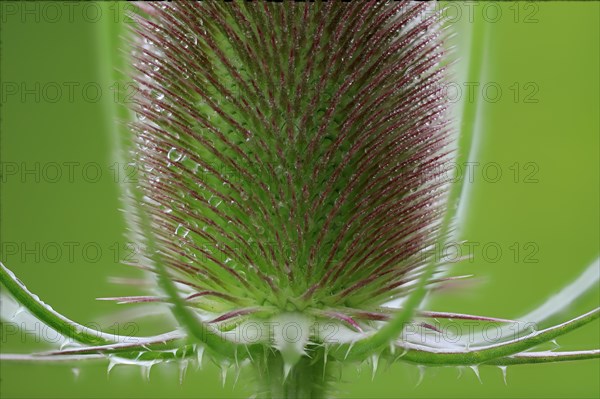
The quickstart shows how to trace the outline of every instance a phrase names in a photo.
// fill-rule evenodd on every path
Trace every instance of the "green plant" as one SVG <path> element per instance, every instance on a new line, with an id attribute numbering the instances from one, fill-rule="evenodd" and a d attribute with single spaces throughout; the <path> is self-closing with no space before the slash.
<path id="1" fill-rule="evenodd" d="M 598 317 L 597 310 L 559 326 L 500 343 L 469 348 L 433 348 L 398 339 L 412 320 L 429 284 L 441 282 L 434 274 L 440 267 L 421 250 L 447 239 L 460 187 L 449 192 L 445 181 L 437 181 L 436 168 L 452 157 L 452 141 L 443 97 L 436 90 L 436 83 L 445 77 L 436 57 L 443 55 L 435 19 L 420 19 L 419 5 L 401 9 L 398 19 L 415 17 L 415 36 L 406 44 L 402 35 L 385 46 L 404 45 L 384 57 L 383 67 L 374 67 L 374 56 L 383 54 L 389 47 L 376 48 L 370 58 L 349 53 L 346 62 L 327 62 L 327 56 L 353 47 L 322 47 L 313 65 L 315 82 L 306 83 L 305 93 L 291 97 L 288 85 L 302 88 L 303 70 L 287 72 L 281 55 L 294 46 L 283 41 L 281 51 L 255 33 L 257 22 L 245 36 L 254 44 L 241 50 L 257 51 L 265 57 L 241 57 L 239 48 L 227 46 L 233 19 L 244 15 L 273 26 L 274 35 L 284 36 L 277 12 L 306 29 L 306 38 L 338 35 L 337 26 L 345 27 L 335 45 L 369 40 L 350 21 L 363 11 L 362 6 L 302 5 L 292 17 L 276 5 L 268 6 L 272 14 L 250 7 L 238 15 L 234 9 L 213 2 L 201 15 L 192 5 L 165 5 L 165 9 L 148 9 L 150 17 L 139 20 L 140 31 L 149 43 L 137 43 L 137 80 L 148 88 L 139 97 L 134 160 L 147 167 L 141 190 L 133 192 L 130 202 L 141 207 L 134 221 L 147 246 L 148 266 L 156 273 L 163 296 L 119 299 L 126 302 L 165 300 L 188 333 L 175 332 L 130 343 L 77 326 L 43 306 L 3 267 L 1 277 L 8 290 L 39 318 L 67 336 L 93 347 L 53 352 L 52 357 L 106 354 L 112 361 L 149 366 L 159 361 L 186 361 L 205 348 L 224 368 L 250 361 L 256 368 L 266 396 L 324 396 L 330 368 L 346 362 L 370 361 L 375 368 L 380 357 L 431 365 L 500 365 L 597 357 L 598 351 L 571 353 L 522 353 L 527 349 L 553 339 Z M 257 342 L 240 342 L 230 337 L 240 325 L 259 322 L 300 325 L 300 345 L 290 345 L 277 327 L 260 334 Z M 372 220 L 335 200 L 344 196 L 346 187 L 353 187 L 345 197 L 358 202 L 363 189 L 370 188 L 365 210 L 375 211 L 383 204 L 403 218 L 390 221 L 387 214 L 371 213 Z M 333 324 L 348 335 L 329 343 L 319 331 L 310 331 L 315 321 Z M 376 19 L 388 10 L 379 4 L 364 18 L 384 33 L 387 26 Z M 395 298 L 408 298 L 399 313 L 379 308 L 382 303 Z M 198 242 L 203 237 L 228 258 L 214 259 Z M 218 171 L 225 166 L 239 172 L 238 182 L 222 176 Z M 215 314 L 215 324 L 198 320 L 196 310 Z M 236 76 L 229 60 L 252 65 Z M 346 78 L 356 72 L 357 80 L 336 97 Z M 337 242 L 349 220 L 354 234 Z M 424 312 L 425 317 L 478 317 Z M 389 113 L 390 106 L 399 104 L 408 116 Z M 396 189 L 380 177 L 409 183 Z M 156 42 L 161 44 L 172 62 L 163 62 L 165 54 L 157 54 Z M 321 247 L 332 248 L 332 258 L 321 259 Z M 359 55 L 372 49 L 366 42 L 356 48 Z M 370 132 L 369 117 L 382 118 Z M 347 25 L 333 24 L 347 12 Z M 304 6 L 311 24 L 302 24 Z M 246 245 L 251 237 L 261 252 Z M 300 46 L 310 60 L 311 47 Z M 242 84 L 254 77 L 257 87 Z M 372 92 L 358 95 L 372 82 Z M 404 245 L 412 249 L 407 253 L 397 253 Z M 342 263 L 347 253 L 355 263 Z M 376 158 L 367 158 L 373 149 L 379 151 Z M 201 253 L 209 260 L 195 263 Z M 339 139 L 345 126 L 348 138 Z M 266 243 L 275 243 L 273 255 Z M 346 291 L 356 285 L 362 292 Z M 339 110 L 330 104 L 339 99 Z M 364 170 L 355 181 L 355 170 Z M 201 180 L 197 168 L 205 169 Z M 259 72 L 261 65 L 272 70 Z M 503 320 L 478 318 L 497 323 Z M 382 281 L 389 288 L 379 290 Z M 420 49 L 417 43 L 429 41 Z"/>

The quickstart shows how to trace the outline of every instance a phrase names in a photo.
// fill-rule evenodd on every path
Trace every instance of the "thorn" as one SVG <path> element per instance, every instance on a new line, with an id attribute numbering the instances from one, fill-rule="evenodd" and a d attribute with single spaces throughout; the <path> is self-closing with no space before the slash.
<path id="1" fill-rule="evenodd" d="M 393 365 L 394 361 L 394 359 L 389 357 L 385 357 L 386 362 L 383 370 L 384 372 L 388 372 L 392 365 Z"/>
<path id="2" fill-rule="evenodd" d="M 396 344 L 395 346 L 394 341 L 390 341 L 390 352 L 392 356 L 394 356 L 396 351 Z"/>
<path id="3" fill-rule="evenodd" d="M 182 385 L 185 377 L 188 365 L 188 361 L 186 360 L 181 360 L 179 364 L 179 384 Z"/>
<path id="4" fill-rule="evenodd" d="M 408 351 L 408 349 L 407 348 L 403 348 L 403 350 L 400 354 L 400 355 L 395 358 L 394 361 L 395 362 L 397 361 L 404 356 L 405 356 Z"/>
<path id="5" fill-rule="evenodd" d="M 507 386 L 507 366 L 498 366 L 502 373 L 503 377 L 504 384 Z"/>
<path id="6" fill-rule="evenodd" d="M 420 365 L 418 366 L 417 366 L 419 373 L 419 378 L 415 386 L 415 388 L 417 387 L 423 382 L 425 373 L 425 366 Z"/>
<path id="7" fill-rule="evenodd" d="M 109 361 L 109 363 L 107 369 L 107 380 L 109 379 L 111 371 L 112 371 L 116 364 L 116 362 L 112 360 L 112 357 Z"/>
<path id="8" fill-rule="evenodd" d="M 150 365 L 145 365 L 141 366 L 140 370 L 142 375 L 142 377 L 145 381 L 149 381 L 150 377 L 151 367 L 152 369 L 152 364 L 148 364 Z"/>
<path id="9" fill-rule="evenodd" d="M 241 367 L 236 367 L 236 372 L 234 381 L 233 386 L 233 388 L 235 388 L 239 379 L 241 372 Z"/>
<path id="10" fill-rule="evenodd" d="M 479 369 L 477 365 L 471 365 L 473 366 L 468 366 L 472 369 L 480 383 L 482 384 L 482 381 L 480 377 Z"/>
<path id="11" fill-rule="evenodd" d="M 197 360 L 197 370 L 201 369 L 203 357 L 204 352 L 204 348 L 203 346 L 199 346 L 196 350 Z"/>
<path id="12" fill-rule="evenodd" d="M 348 349 L 345 355 L 344 360 L 346 360 L 349 355 L 351 350 L 353 347 L 355 343 L 353 340 L 350 344 Z"/>
<path id="13" fill-rule="evenodd" d="M 178 350 L 176 347 L 175 349 L 165 350 L 164 353 L 167 354 L 165 353 L 170 353 L 173 357 L 173 359 L 177 360 L 177 354 Z"/>
<path id="14" fill-rule="evenodd" d="M 457 380 L 461 378 L 463 375 L 464 371 L 464 367 L 462 366 L 458 366 L 457 369 L 458 369 L 458 373 Z"/>
<path id="15" fill-rule="evenodd" d="M 284 383 L 287 379 L 288 375 L 289 375 L 292 368 L 292 366 L 290 363 L 284 362 L 284 366 L 283 364 L 284 370 Z"/>
<path id="16" fill-rule="evenodd" d="M 323 373 L 322 377 L 324 381 L 325 380 L 326 374 L 327 359 L 329 350 L 329 346 L 325 345 L 324 346 L 324 356 Z"/>
<path id="17" fill-rule="evenodd" d="M 247 345 L 245 345 L 246 351 L 247 352 L 249 357 L 252 362 L 254 362 L 253 356 L 252 355 Z"/>
<path id="18" fill-rule="evenodd" d="M 223 389 L 225 386 L 227 378 L 227 374 L 228 368 L 224 365 L 222 365 L 221 368 L 221 376 Z"/>
<path id="19" fill-rule="evenodd" d="M 371 356 L 372 370 L 372 382 L 375 378 L 375 377 L 378 365 L 379 356 L 376 354 L 375 354 Z"/>
<path id="20" fill-rule="evenodd" d="M 74 342 L 69 339 L 65 339 L 61 344 L 59 348 L 60 351 L 64 350 L 68 345 L 73 343 Z"/>
<path id="21" fill-rule="evenodd" d="M 10 320 L 11 321 L 12 321 L 17 318 L 20 314 L 25 312 L 26 310 L 26 308 L 22 306 L 19 306 L 18 308 L 11 317 Z"/>

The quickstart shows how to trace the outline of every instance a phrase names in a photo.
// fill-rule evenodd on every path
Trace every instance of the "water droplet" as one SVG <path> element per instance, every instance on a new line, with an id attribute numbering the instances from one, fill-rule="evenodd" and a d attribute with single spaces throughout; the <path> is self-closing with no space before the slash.
<path id="1" fill-rule="evenodd" d="M 220 198 L 210 195 L 212 196 L 208 199 L 208 203 L 212 206 L 216 208 L 222 203 L 222 200 Z"/>
<path id="2" fill-rule="evenodd" d="M 189 233 L 191 231 L 181 224 L 178 224 L 177 228 L 176 226 L 175 235 L 176 235 L 180 237 L 185 238 Z"/>
<path id="3" fill-rule="evenodd" d="M 143 167 L 144 171 L 148 172 L 152 172 L 154 169 L 154 168 L 151 164 L 145 163 L 144 162 Z"/>
<path id="4" fill-rule="evenodd" d="M 196 35 L 192 34 L 185 34 L 185 36 L 189 41 L 193 43 L 194 46 L 197 45 L 198 41 L 198 39 Z M 189 46 L 187 42 L 185 40 L 182 44 L 184 48 L 188 48 Z"/>
<path id="5" fill-rule="evenodd" d="M 167 156 L 169 160 L 173 162 L 177 162 L 181 160 L 183 156 L 184 155 L 180 152 L 174 147 L 172 147 L 169 151 Z"/>

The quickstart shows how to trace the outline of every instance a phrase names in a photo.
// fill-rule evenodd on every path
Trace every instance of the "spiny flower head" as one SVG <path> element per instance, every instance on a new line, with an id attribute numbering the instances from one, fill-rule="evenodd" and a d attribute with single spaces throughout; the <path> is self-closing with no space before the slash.
<path id="1" fill-rule="evenodd" d="M 444 81 L 442 34 L 438 16 L 427 3 L 381 2 L 292 2 L 283 4 L 263 2 L 175 2 L 143 5 L 149 15 L 137 18 L 133 76 L 142 89 L 136 100 L 135 159 L 142 167 L 143 209 L 151 214 L 151 231 L 171 276 L 187 294 L 189 306 L 220 313 L 218 320 L 252 314 L 300 311 L 337 319 L 358 327 L 352 316 L 406 295 L 429 260 L 426 251 L 438 238 L 447 185 L 439 170 L 452 155 L 446 102 L 441 88 Z"/>

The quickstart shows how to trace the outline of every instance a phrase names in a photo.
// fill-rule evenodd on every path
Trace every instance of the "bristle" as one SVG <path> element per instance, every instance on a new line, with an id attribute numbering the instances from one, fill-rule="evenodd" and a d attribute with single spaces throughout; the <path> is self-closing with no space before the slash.
<path id="1" fill-rule="evenodd" d="M 134 38 L 135 81 L 141 86 L 133 107 L 139 118 L 132 126 L 136 145 L 133 157 L 140 166 L 144 208 L 152 215 L 152 229 L 173 279 L 197 291 L 197 301 L 211 295 L 231 304 L 230 312 L 221 317 L 239 314 L 239 300 L 254 305 L 336 307 L 372 308 L 409 292 L 413 281 L 430 258 L 423 253 L 437 241 L 441 217 L 444 213 L 448 182 L 440 171 L 453 156 L 450 126 L 442 87 L 445 80 L 443 39 L 438 16 L 431 13 L 429 4 L 421 2 L 372 2 L 184 2 L 148 3 L 135 19 Z M 329 315 L 357 327 L 351 317 L 332 311 Z"/>

